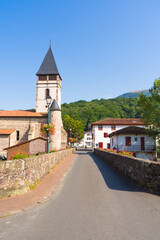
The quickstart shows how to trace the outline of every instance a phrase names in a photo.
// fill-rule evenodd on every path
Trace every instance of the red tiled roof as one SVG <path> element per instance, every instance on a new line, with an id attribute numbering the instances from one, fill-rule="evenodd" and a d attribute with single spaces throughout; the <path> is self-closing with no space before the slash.
<path id="1" fill-rule="evenodd" d="M 38 113 L 30 111 L 16 110 L 15 111 L 13 110 L 11 111 L 0 111 L 0 117 L 46 117 L 47 115 L 47 113 Z"/>
<path id="2" fill-rule="evenodd" d="M 128 134 L 136 134 L 134 135 L 139 134 L 147 134 L 146 131 L 146 129 L 142 127 L 131 126 L 129 127 L 123 128 L 119 130 L 113 132 L 108 135 L 108 137 L 111 137 L 115 135 Z"/>
<path id="3" fill-rule="evenodd" d="M 14 147 L 28 143 L 35 140 L 40 139 L 47 141 L 47 139 L 42 137 L 38 137 L 33 139 L 20 143 L 17 144 L 3 149 L 3 150 L 7 150 Z"/>
<path id="4" fill-rule="evenodd" d="M 9 135 L 15 131 L 15 129 L 0 129 L 0 135 Z"/>
<path id="5" fill-rule="evenodd" d="M 140 120 L 142 119 L 136 118 L 109 118 L 95 122 L 92 123 L 92 125 L 144 125 L 144 123 Z"/>

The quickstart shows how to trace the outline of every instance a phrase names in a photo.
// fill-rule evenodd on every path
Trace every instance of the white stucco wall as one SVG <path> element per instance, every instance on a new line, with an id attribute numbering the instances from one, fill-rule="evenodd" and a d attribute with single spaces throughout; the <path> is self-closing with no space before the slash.
<path id="1" fill-rule="evenodd" d="M 119 130 L 123 128 L 129 127 L 129 125 L 116 125 L 115 124 L 116 128 L 115 130 L 111 130 L 111 125 L 103 125 L 103 129 L 102 130 L 98 130 L 98 125 L 94 125 L 92 131 L 93 129 L 93 147 L 96 147 L 97 149 L 99 142 L 103 142 L 103 148 L 107 148 L 107 144 L 110 144 L 110 139 L 109 137 L 105 138 L 104 137 L 104 133 L 108 133 L 109 134 L 115 131 Z M 140 127 L 145 127 L 143 126 L 137 126 Z"/>
<path id="2" fill-rule="evenodd" d="M 83 140 L 84 144 L 84 148 L 86 145 L 88 147 L 92 147 L 92 131 L 87 131 L 89 132 L 84 133 L 84 142 Z"/>

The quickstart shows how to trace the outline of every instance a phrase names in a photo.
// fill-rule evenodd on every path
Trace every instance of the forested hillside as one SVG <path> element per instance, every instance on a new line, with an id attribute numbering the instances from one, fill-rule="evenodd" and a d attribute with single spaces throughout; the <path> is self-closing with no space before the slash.
<path id="1" fill-rule="evenodd" d="M 136 118 L 140 117 L 140 116 L 138 112 L 138 103 L 137 98 L 117 98 L 113 99 L 99 99 L 101 100 L 96 99 L 88 102 L 84 100 L 82 100 L 68 104 L 64 103 L 62 106 L 62 118 L 64 119 L 66 115 L 68 115 L 72 118 L 78 120 L 79 120 L 84 124 L 85 128 L 85 130 L 87 130 L 90 123 L 103 119 L 108 118 Z"/>

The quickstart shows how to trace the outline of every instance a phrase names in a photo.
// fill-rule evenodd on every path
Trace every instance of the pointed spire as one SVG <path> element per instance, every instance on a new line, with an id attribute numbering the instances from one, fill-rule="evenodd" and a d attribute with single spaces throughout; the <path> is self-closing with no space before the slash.
<path id="1" fill-rule="evenodd" d="M 48 51 L 38 71 L 36 75 L 48 75 L 52 74 L 55 75 L 59 75 L 59 74 L 56 64 L 52 51 L 51 47 L 51 43 L 48 50 Z"/>
<path id="2" fill-rule="evenodd" d="M 61 110 L 56 100 L 57 99 L 54 99 L 51 105 L 50 110 L 51 111 L 61 111 Z"/>

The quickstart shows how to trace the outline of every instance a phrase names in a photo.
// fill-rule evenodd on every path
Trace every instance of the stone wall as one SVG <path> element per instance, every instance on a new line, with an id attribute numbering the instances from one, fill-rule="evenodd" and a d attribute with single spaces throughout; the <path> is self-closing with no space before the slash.
<path id="1" fill-rule="evenodd" d="M 94 149 L 94 154 L 100 157 L 108 163 L 120 171 L 120 172 L 129 177 L 139 184 L 142 187 L 148 190 L 148 191 L 160 194 L 160 163 L 147 160 L 140 159 L 121 155 L 114 153 L 112 153 L 97 149 Z"/>
<path id="2" fill-rule="evenodd" d="M 57 152 L 36 156 L 29 158 L 19 160 L 5 161 L 1 161 L 0 164 L 0 197 L 8 196 L 8 195 L 26 191 L 30 188 L 29 187 L 37 182 L 37 180 L 41 180 L 51 169 L 53 167 L 59 162 L 67 156 L 73 152 L 73 149 L 66 149 L 68 150 L 64 150 Z"/>

